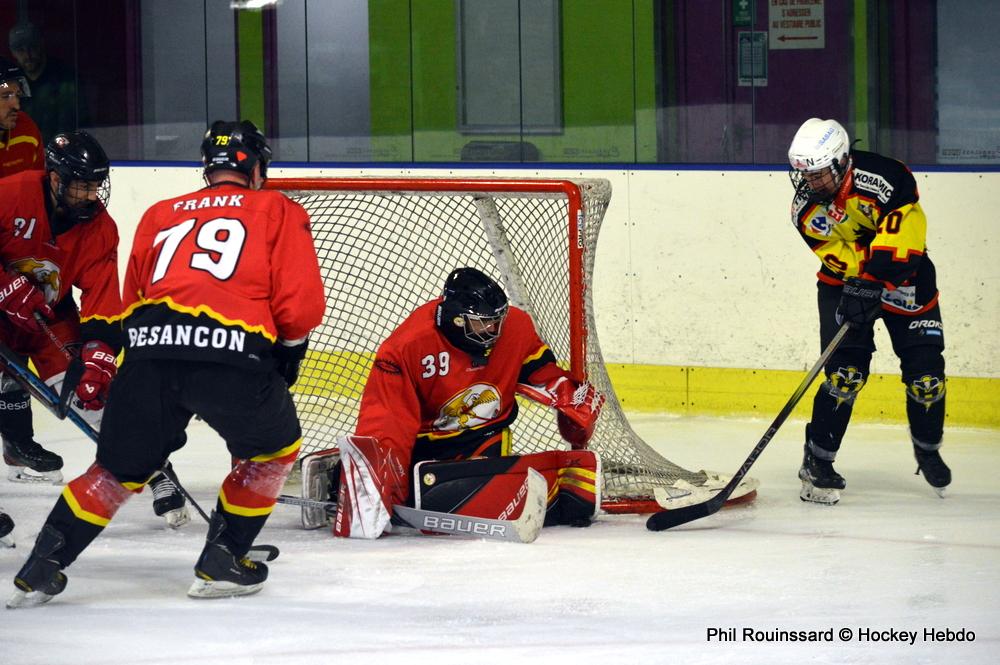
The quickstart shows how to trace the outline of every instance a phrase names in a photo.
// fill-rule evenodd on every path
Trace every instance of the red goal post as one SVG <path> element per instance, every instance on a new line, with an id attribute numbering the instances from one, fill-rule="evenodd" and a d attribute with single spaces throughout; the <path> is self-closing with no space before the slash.
<path id="1" fill-rule="evenodd" d="M 665 459 L 632 430 L 611 384 L 598 343 L 593 302 L 594 259 L 600 227 L 611 196 L 611 183 L 602 179 L 569 179 L 317 177 L 268 179 L 266 188 L 281 190 L 308 210 L 327 291 L 327 317 L 311 337 L 310 350 L 294 392 L 304 432 L 303 449 L 309 451 L 326 448 L 337 436 L 354 430 L 361 392 L 377 346 L 417 306 L 439 295 L 446 275 L 456 267 L 473 266 L 496 278 L 504 287 L 512 303 L 528 312 L 558 359 L 578 380 L 588 379 L 608 397 L 589 447 L 601 456 L 604 482 L 603 508 L 608 512 L 647 512 L 704 500 L 725 485 L 726 478 L 705 471 L 691 472 Z M 549 409 L 519 397 L 520 413 L 512 428 L 513 452 L 522 453 L 564 447 Z M 753 498 L 757 482 L 750 479 L 733 494 L 737 500 Z"/>

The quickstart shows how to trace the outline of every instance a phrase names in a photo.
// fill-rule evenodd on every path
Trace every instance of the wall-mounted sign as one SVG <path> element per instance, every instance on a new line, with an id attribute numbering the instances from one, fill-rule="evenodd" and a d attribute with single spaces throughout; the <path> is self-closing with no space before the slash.
<path id="1" fill-rule="evenodd" d="M 733 27 L 751 27 L 753 14 L 754 0 L 733 0 Z"/>
<path id="2" fill-rule="evenodd" d="M 737 33 L 738 39 L 738 86 L 749 86 L 762 87 L 767 86 L 767 31 L 740 31 Z"/>
<path id="3" fill-rule="evenodd" d="M 769 0 L 768 24 L 770 49 L 808 49 L 825 48 L 824 0 Z"/>

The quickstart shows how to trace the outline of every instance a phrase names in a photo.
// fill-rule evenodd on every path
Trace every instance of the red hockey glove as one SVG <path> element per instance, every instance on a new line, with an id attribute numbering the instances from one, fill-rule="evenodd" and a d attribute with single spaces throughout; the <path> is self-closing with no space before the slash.
<path id="1" fill-rule="evenodd" d="M 55 315 L 41 291 L 23 274 L 12 274 L 4 272 L 0 274 L 0 310 L 7 315 L 9 321 L 17 327 L 32 333 L 42 333 L 41 327 L 34 316 L 36 312 L 49 319 L 53 319 Z"/>
<path id="2" fill-rule="evenodd" d="M 101 341 L 93 340 L 83 344 L 80 356 L 84 369 L 76 389 L 76 395 L 85 410 L 98 410 L 104 407 L 110 384 L 117 372 L 116 355 L 108 345 Z"/>
<path id="3" fill-rule="evenodd" d="M 576 449 L 585 447 L 592 433 L 604 402 L 605 398 L 589 381 L 579 384 L 563 375 L 550 380 L 543 386 L 518 384 L 517 391 L 529 398 L 557 409 L 560 413 L 557 418 L 561 435 Z"/>

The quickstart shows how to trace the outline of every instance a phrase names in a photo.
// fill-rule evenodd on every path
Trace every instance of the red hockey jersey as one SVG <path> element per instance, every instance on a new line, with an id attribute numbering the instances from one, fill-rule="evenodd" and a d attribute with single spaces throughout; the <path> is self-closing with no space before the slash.
<path id="1" fill-rule="evenodd" d="M 89 221 L 76 223 L 68 230 L 54 237 L 50 224 L 49 195 L 44 171 L 25 171 L 0 180 L 0 257 L 6 270 L 24 273 L 42 290 L 48 302 L 53 305 L 70 296 L 72 287 L 80 288 L 81 340 L 100 339 L 116 349 L 120 348 L 120 318 L 122 307 L 119 289 L 117 250 L 119 238 L 116 224 L 107 212 L 103 211 Z"/>
<path id="2" fill-rule="evenodd" d="M 147 210 L 137 228 L 125 278 L 124 292 L 126 344 L 130 358 L 183 358 L 259 367 L 276 339 L 295 340 L 303 338 L 322 321 L 325 309 L 323 284 L 306 211 L 278 191 L 256 191 L 227 182 L 157 203 Z"/>
<path id="3" fill-rule="evenodd" d="M 517 416 L 515 386 L 542 369 L 559 371 L 549 347 L 540 339 L 528 314 L 512 305 L 503 326 L 502 331 L 484 366 L 475 366 L 471 355 L 453 346 L 435 325 L 435 312 L 440 298 L 418 307 L 383 343 L 377 353 L 364 390 L 356 433 L 362 436 L 371 436 L 396 450 L 405 464 L 415 459 L 449 459 L 471 442 L 492 436 L 509 426 Z"/>
<path id="4" fill-rule="evenodd" d="M 0 131 L 0 178 L 27 170 L 38 170 L 44 168 L 44 145 L 38 128 L 34 121 L 24 112 L 19 112 L 16 124 L 12 130 L 8 132 Z"/>

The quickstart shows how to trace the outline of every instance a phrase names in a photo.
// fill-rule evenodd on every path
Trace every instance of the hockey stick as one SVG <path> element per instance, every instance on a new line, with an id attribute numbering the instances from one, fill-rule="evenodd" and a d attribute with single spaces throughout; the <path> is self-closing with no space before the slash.
<path id="1" fill-rule="evenodd" d="M 524 507 L 520 516 L 514 520 L 493 519 L 418 509 L 397 505 L 393 506 L 392 524 L 398 526 L 431 532 L 524 543 L 531 543 L 536 539 L 544 522 L 547 499 L 547 484 L 543 476 L 534 469 L 529 468 L 525 482 L 526 490 Z M 329 513 L 336 510 L 336 502 L 302 498 L 289 495 L 279 495 L 278 503 L 324 509 Z"/>
<path id="2" fill-rule="evenodd" d="M 97 433 L 89 423 L 75 411 L 69 410 L 66 414 L 61 416 L 59 412 L 59 399 L 54 390 L 26 367 L 24 366 L 20 357 L 4 344 L 0 342 L 0 368 L 55 416 L 60 419 L 68 418 L 95 443 L 97 442 Z"/>
<path id="3" fill-rule="evenodd" d="M 59 400 L 53 389 L 22 364 L 20 357 L 4 344 L 0 342 L 0 369 L 6 373 L 55 416 L 59 417 Z M 185 498 L 208 523 L 209 518 L 200 506 L 178 480 L 172 469 L 167 465 L 161 470 L 171 480 Z M 91 424 L 71 408 L 65 415 L 89 438 L 96 444 L 98 439 L 98 434 Z M 278 549 L 270 545 L 259 545 L 251 548 L 249 556 L 256 561 L 269 561 L 278 556 Z"/>
<path id="4" fill-rule="evenodd" d="M 41 329 L 53 344 L 62 354 L 68 362 L 67 369 L 64 376 L 62 389 L 58 399 L 56 415 L 59 419 L 64 419 L 69 411 L 73 394 L 77 385 L 82 377 L 83 367 L 81 363 L 77 362 L 77 358 L 54 332 L 45 320 L 39 313 L 35 312 L 34 317 Z"/>
<path id="5" fill-rule="evenodd" d="M 710 499 L 701 503 L 676 509 L 657 512 L 650 516 L 646 523 L 648 530 L 661 531 L 708 516 L 718 511 L 725 503 L 742 480 L 820 372 L 830 357 L 842 342 L 850 328 L 850 324 L 844 323 L 813 366 L 807 374 L 741 466 L 722 490 Z"/>

